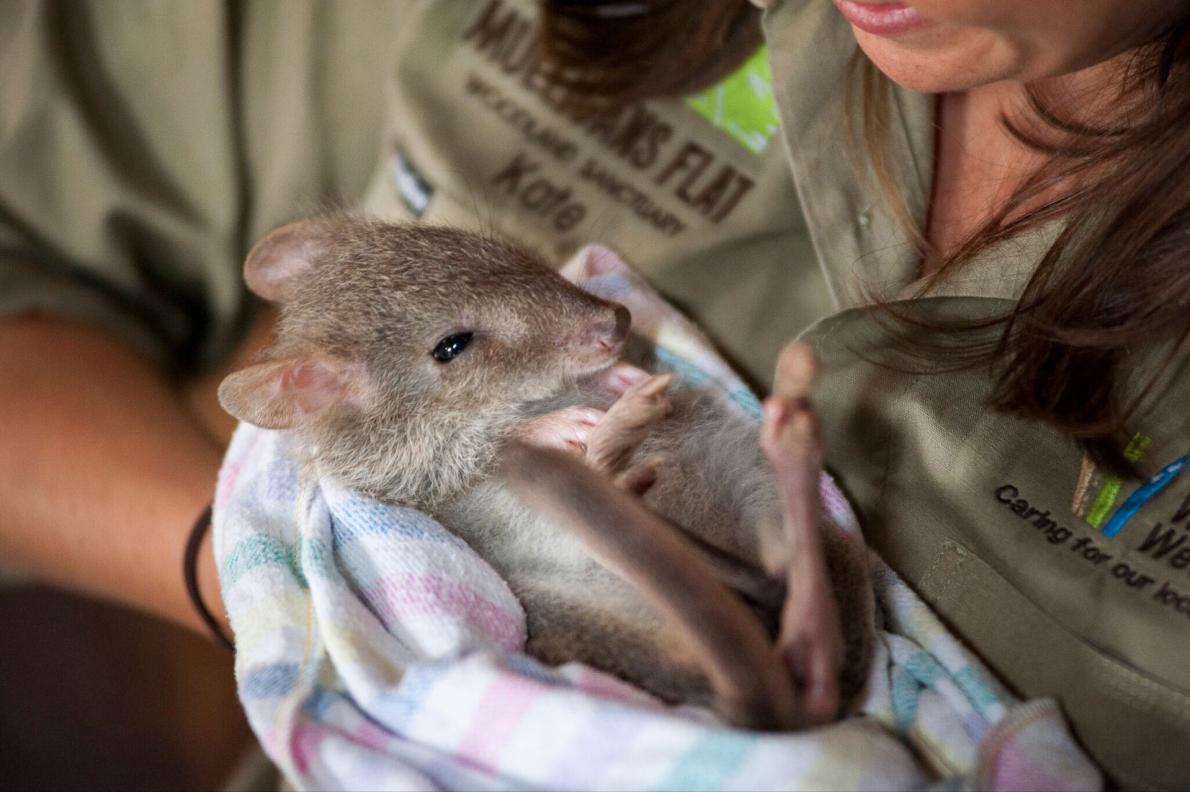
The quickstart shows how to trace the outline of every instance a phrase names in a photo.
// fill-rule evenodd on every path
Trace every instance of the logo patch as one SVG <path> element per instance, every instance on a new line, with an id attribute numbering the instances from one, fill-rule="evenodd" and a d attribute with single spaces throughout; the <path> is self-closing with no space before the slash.
<path id="1" fill-rule="evenodd" d="M 1088 456 L 1084 456 L 1082 467 L 1072 505 L 1072 511 L 1094 528 L 1101 528 L 1115 504 L 1124 483 L 1122 478 L 1113 475 L 1101 476 Z M 1124 450 L 1124 456 L 1130 462 L 1135 463 L 1141 461 L 1153 438 L 1136 432 Z"/>
<path id="2" fill-rule="evenodd" d="M 1110 537 L 1117 536 L 1133 516 L 1147 503 L 1175 480 L 1190 463 L 1190 455 L 1183 456 L 1167 464 L 1130 494 L 1117 509 L 1116 504 L 1124 483 L 1123 479 L 1117 476 L 1099 474 L 1090 458 L 1084 455 L 1079 477 L 1071 506 L 1071 510 L 1093 528 L 1100 529 L 1103 536 Z M 1134 464 L 1143 458 L 1152 440 L 1149 436 L 1136 432 L 1124 450 L 1124 457 Z"/>
<path id="3" fill-rule="evenodd" d="M 1116 536 L 1136 512 L 1174 480 L 1190 462 L 1190 456 L 1183 456 L 1164 467 L 1131 494 L 1112 516 L 1103 527 L 1102 534 L 1109 537 Z"/>
<path id="4" fill-rule="evenodd" d="M 723 80 L 700 94 L 686 98 L 685 104 L 749 151 L 758 155 L 764 152 L 770 140 L 779 128 L 779 118 L 775 99 L 773 94 L 771 73 L 766 47 L 762 46 L 738 69 Z"/>

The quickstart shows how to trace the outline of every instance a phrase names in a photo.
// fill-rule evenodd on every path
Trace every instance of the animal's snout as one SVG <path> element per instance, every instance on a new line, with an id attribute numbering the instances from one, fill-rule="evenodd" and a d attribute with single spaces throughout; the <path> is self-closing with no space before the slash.
<path id="1" fill-rule="evenodd" d="M 612 303 L 593 299 L 588 305 L 587 314 L 578 332 L 571 336 L 568 344 L 567 363 L 570 370 L 581 375 L 604 369 L 619 356 L 627 340 L 631 323 L 631 314 L 625 307 Z"/>
<path id="2" fill-rule="evenodd" d="M 626 307 L 619 305 L 613 305 L 613 316 L 599 329 L 598 336 L 599 345 L 610 351 L 619 351 L 627 338 L 631 322 L 631 315 Z"/>

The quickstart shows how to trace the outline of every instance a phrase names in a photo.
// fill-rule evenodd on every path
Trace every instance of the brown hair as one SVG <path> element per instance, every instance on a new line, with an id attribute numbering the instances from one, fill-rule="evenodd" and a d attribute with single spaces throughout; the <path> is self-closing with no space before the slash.
<path id="1" fill-rule="evenodd" d="M 1116 112 L 1100 127 L 1059 115 L 1041 90 L 1030 87 L 1028 113 L 1000 119 L 1015 139 L 1047 157 L 993 216 L 942 262 L 921 288 L 923 294 L 986 250 L 1029 229 L 1059 218 L 1065 222 L 1061 231 L 1036 266 L 1016 304 L 1005 315 L 983 322 L 928 328 L 957 330 L 1001 327 L 998 344 L 981 356 L 996 372 L 991 404 L 1002 411 L 1045 421 L 1081 440 L 1096 459 L 1120 470 L 1130 467 L 1121 452 L 1125 426 L 1190 337 L 1190 38 L 1187 19 L 1133 52 L 1112 100 L 1128 111 L 1125 123 Z M 882 190 L 903 224 L 909 217 L 890 174 L 884 139 L 890 83 L 865 57 L 861 64 L 863 140 Z M 1169 342 L 1165 361 L 1145 382 L 1130 382 L 1129 352 Z M 923 256 L 932 253 L 918 231 Z"/>
<path id="2" fill-rule="evenodd" d="M 1129 352 L 1169 340 L 1168 365 L 1190 337 L 1190 38 L 1187 19 L 1136 51 L 1118 90 L 1129 111 L 1127 122 L 1092 126 L 1057 115 L 1039 90 L 1031 90 L 1028 118 L 1002 118 L 1011 134 L 1047 158 L 995 215 L 943 261 L 924 286 L 923 293 L 991 247 L 1022 232 L 1061 217 L 1065 226 L 1035 268 L 1017 303 L 1006 314 L 983 322 L 929 327 L 962 335 L 962 331 L 1001 327 L 995 346 L 946 345 L 958 357 L 994 365 L 993 406 L 1006 412 L 1044 421 L 1080 439 L 1099 461 L 1123 468 L 1120 433 L 1162 373 L 1142 383 L 1129 382 Z M 613 104 L 684 93 L 726 73 L 759 43 L 758 15 L 744 0 L 709 3 L 694 13 L 683 0 L 628 2 L 544 0 L 543 41 L 545 51 L 571 88 Z M 890 81 L 861 55 L 858 82 L 862 92 L 862 138 L 874 172 L 895 216 L 914 233 L 924 255 L 929 252 L 890 174 L 886 147 Z"/>
<path id="3" fill-rule="evenodd" d="M 761 44 L 760 11 L 745 0 L 714 0 L 694 8 L 688 0 L 543 0 L 541 39 L 551 78 L 598 105 L 619 108 L 647 98 L 690 94 L 706 88 L 725 77 Z"/>

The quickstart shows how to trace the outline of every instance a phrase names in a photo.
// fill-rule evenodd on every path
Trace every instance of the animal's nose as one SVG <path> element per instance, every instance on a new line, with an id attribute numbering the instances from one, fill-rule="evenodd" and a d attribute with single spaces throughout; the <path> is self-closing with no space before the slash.
<path id="1" fill-rule="evenodd" d="M 599 335 L 599 344 L 608 349 L 618 349 L 626 339 L 631 323 L 631 315 L 626 307 L 619 305 L 613 305 L 613 314 L 603 326 Z"/>

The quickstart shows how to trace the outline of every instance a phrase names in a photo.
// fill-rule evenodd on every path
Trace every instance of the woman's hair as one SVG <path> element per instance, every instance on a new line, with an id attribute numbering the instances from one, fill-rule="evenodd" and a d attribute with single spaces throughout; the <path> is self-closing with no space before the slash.
<path id="1" fill-rule="evenodd" d="M 592 111 L 602 106 L 619 108 L 647 98 L 687 95 L 713 85 L 742 63 L 762 42 L 759 11 L 746 0 L 717 0 L 694 7 L 688 0 L 542 0 L 541 39 L 552 79 L 591 101 Z"/>
<path id="2" fill-rule="evenodd" d="M 992 362 L 996 373 L 992 402 L 999 410 L 1044 421 L 1080 439 L 1097 460 L 1121 469 L 1129 466 L 1120 453 L 1126 424 L 1190 337 L 1190 38 L 1186 19 L 1134 51 L 1117 85 L 1106 85 L 1097 101 L 1104 121 L 1097 125 L 1058 114 L 1042 90 L 1030 88 L 1027 112 L 1000 120 L 1011 135 L 1046 158 L 995 214 L 943 260 L 921 289 L 922 294 L 990 248 L 1025 231 L 1060 218 L 1062 229 L 1036 266 L 1016 304 L 1005 314 L 987 321 L 934 329 L 976 329 L 1000 326 L 999 342 L 981 357 Z M 882 191 L 902 224 L 909 216 L 891 174 L 885 139 L 891 83 L 868 59 L 859 56 L 863 141 Z M 1129 352 L 1151 348 L 1157 342 L 1169 342 L 1166 360 L 1146 382 L 1129 382 Z M 932 254 L 918 230 L 917 237 L 923 255 Z"/>
<path id="3" fill-rule="evenodd" d="M 979 347 L 978 360 L 994 365 L 993 406 L 1003 411 L 1044 421 L 1079 439 L 1100 462 L 1125 468 L 1120 441 L 1126 424 L 1162 373 L 1145 382 L 1129 382 L 1129 352 L 1169 340 L 1166 369 L 1190 336 L 1190 39 L 1188 18 L 1135 51 L 1111 102 L 1126 111 L 1107 114 L 1101 126 L 1063 117 L 1040 90 L 1029 91 L 1029 113 L 1001 119 L 1011 135 L 1044 156 L 1044 163 L 1017 189 L 1000 211 L 940 262 L 922 293 L 988 249 L 1027 230 L 1061 217 L 1063 228 L 1039 262 L 1016 304 L 1005 314 L 983 322 L 924 327 L 955 332 L 1000 327 L 998 344 Z M 542 46 L 561 77 L 573 89 L 611 104 L 682 93 L 730 71 L 759 43 L 759 16 L 746 0 L 717 0 L 692 13 L 684 0 L 618 2 L 544 0 Z M 895 216 L 912 231 L 924 256 L 931 253 L 909 214 L 888 165 L 887 135 L 891 82 L 858 52 L 861 111 L 854 120 L 881 188 Z M 915 322 L 888 304 L 884 305 L 900 321 Z"/>

